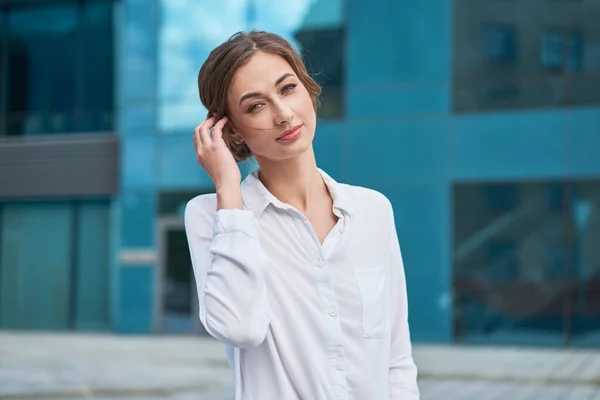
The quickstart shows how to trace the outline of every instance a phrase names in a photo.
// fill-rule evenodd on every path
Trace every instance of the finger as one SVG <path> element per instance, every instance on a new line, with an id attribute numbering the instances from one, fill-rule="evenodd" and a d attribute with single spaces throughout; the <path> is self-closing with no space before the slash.
<path id="1" fill-rule="evenodd" d="M 208 119 L 202 124 L 201 125 L 199 131 L 199 136 L 203 147 L 206 147 L 212 143 L 212 140 L 210 136 L 210 128 L 212 128 L 216 120 L 215 116 Z"/>
<path id="2" fill-rule="evenodd" d="M 204 122 L 200 124 L 194 129 L 193 141 L 197 151 L 200 151 L 201 149 L 201 145 L 202 145 L 200 137 L 200 132 L 201 128 L 204 123 Z"/>
<path id="3" fill-rule="evenodd" d="M 228 121 L 228 117 L 224 117 L 218 121 L 213 128 L 212 133 L 212 139 L 214 140 L 218 140 L 222 139 L 222 131 L 225 125 Z"/>
<path id="4" fill-rule="evenodd" d="M 200 129 L 203 123 L 201 123 L 194 128 L 194 132 L 192 137 L 194 141 L 196 141 L 200 139 L 200 137 L 199 135 Z"/>

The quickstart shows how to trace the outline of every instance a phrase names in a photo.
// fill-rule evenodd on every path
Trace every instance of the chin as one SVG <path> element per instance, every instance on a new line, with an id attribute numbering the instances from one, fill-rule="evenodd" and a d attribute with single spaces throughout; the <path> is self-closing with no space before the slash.
<path id="1" fill-rule="evenodd" d="M 284 161 L 293 159 L 298 157 L 304 154 L 309 151 L 312 151 L 312 140 L 299 140 L 294 143 L 283 148 L 274 149 L 274 151 L 269 154 L 258 155 L 256 153 L 255 156 L 273 161 Z"/>
<path id="2" fill-rule="evenodd" d="M 281 161 L 286 160 L 293 159 L 302 155 L 307 152 L 312 150 L 312 142 L 307 143 L 297 143 L 293 146 L 290 146 L 285 152 L 281 152 L 277 155 L 277 159 Z"/>
<path id="3" fill-rule="evenodd" d="M 295 142 L 290 146 L 290 150 L 296 153 L 300 154 L 306 151 L 311 148 L 312 148 L 312 144 L 314 139 L 314 130 L 312 130 L 307 132 L 303 132 L 302 136 Z"/>

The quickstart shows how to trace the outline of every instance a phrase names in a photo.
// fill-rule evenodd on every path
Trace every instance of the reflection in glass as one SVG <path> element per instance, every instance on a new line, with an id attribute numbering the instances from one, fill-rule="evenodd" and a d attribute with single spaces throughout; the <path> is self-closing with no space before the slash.
<path id="1" fill-rule="evenodd" d="M 456 340 L 465 342 L 508 343 L 539 345 L 596 345 L 600 343 L 600 251 L 592 243 L 600 243 L 600 181 L 588 182 L 557 182 L 515 183 L 501 185 L 477 184 L 459 184 L 454 187 L 454 289 L 455 293 L 454 314 L 454 331 Z M 499 200 L 490 202 L 490 193 Z"/>
<path id="2" fill-rule="evenodd" d="M 516 57 L 516 33 L 514 27 L 510 26 L 502 26 L 492 25 L 485 28 L 485 42 L 484 51 L 486 55 L 486 60 L 490 62 L 505 63 L 515 61 Z"/>
<path id="3" fill-rule="evenodd" d="M 578 105 L 600 104 L 600 80 L 597 51 L 600 35 L 595 22 L 600 19 L 600 11 L 594 2 L 578 2 L 545 1 L 541 7 L 533 8 L 532 2 L 485 0 L 462 0 L 454 3 L 453 54 L 453 107 L 456 112 L 471 112 L 491 110 L 506 110 Z"/>
<path id="4" fill-rule="evenodd" d="M 540 60 L 545 69 L 561 72 L 565 70 L 576 72 L 581 69 L 582 59 L 582 37 L 580 32 L 571 30 L 564 30 L 553 28 L 547 30 L 543 33 L 540 54 Z"/>

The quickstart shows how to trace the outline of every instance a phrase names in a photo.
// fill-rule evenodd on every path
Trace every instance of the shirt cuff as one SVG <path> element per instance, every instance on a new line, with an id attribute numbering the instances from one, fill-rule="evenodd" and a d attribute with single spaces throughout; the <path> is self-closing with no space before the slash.
<path id="1" fill-rule="evenodd" d="M 216 212 L 213 219 L 213 235 L 240 232 L 250 237 L 254 238 L 258 236 L 258 223 L 255 214 L 249 210 L 241 210 L 235 209 L 229 210 L 221 209 Z"/>

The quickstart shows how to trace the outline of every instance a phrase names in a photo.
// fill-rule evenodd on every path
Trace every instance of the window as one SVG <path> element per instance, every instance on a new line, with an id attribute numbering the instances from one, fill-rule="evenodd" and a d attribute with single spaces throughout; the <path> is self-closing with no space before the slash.
<path id="1" fill-rule="evenodd" d="M 338 119 L 343 117 L 344 113 L 345 62 L 346 32 L 344 23 L 343 6 L 343 0 L 318 0 L 313 1 L 304 18 L 300 29 L 295 32 L 294 37 L 297 42 L 309 73 L 322 86 L 322 93 L 320 99 L 321 104 L 317 114 L 321 119 Z"/>
<path id="2" fill-rule="evenodd" d="M 484 186 L 485 200 L 487 208 L 492 211 L 507 211 L 515 208 L 518 204 L 519 198 L 518 186 L 514 184 L 509 184 L 495 183 L 493 184 L 487 184 Z"/>
<path id="3" fill-rule="evenodd" d="M 565 70 L 572 72 L 576 72 L 581 69 L 582 61 L 582 36 L 580 32 L 558 29 L 548 29 L 543 33 L 540 52 L 540 60 L 543 67 L 549 70 L 557 71 L 561 72 Z"/>
<path id="4" fill-rule="evenodd" d="M 318 117 L 325 119 L 338 119 L 343 116 L 344 108 L 344 66 L 345 30 L 340 27 L 337 28 L 307 29 L 297 32 L 295 36 L 300 44 L 303 58 L 309 73 L 323 89 L 320 99 L 321 104 L 318 110 Z"/>
<path id="5" fill-rule="evenodd" d="M 549 182 L 546 189 L 547 193 L 546 196 L 548 209 L 559 212 L 569 207 L 572 202 L 577 198 L 577 187 L 574 185 L 561 182 Z"/>
<path id="6" fill-rule="evenodd" d="M 7 21 L 1 50 L 7 53 L 7 68 L 2 78 L 9 82 L 6 86 L 6 118 L 5 135 L 18 135 L 112 130 L 113 63 L 112 3 L 106 0 L 66 1 L 56 4 L 9 8 L 4 11 Z"/>
<path id="7" fill-rule="evenodd" d="M 600 11 L 593 1 L 548 0 L 536 8 L 526 1 L 472 0 L 453 1 L 452 58 L 452 108 L 455 113 L 475 113 L 493 111 L 504 111 L 566 108 L 574 106 L 587 106 L 600 104 L 599 74 L 595 73 L 600 67 L 600 32 L 596 28 L 596 21 L 600 20 Z"/>
<path id="8" fill-rule="evenodd" d="M 519 94 L 519 88 L 516 84 L 512 83 L 491 83 L 484 85 L 483 90 L 484 98 L 489 101 L 511 101 L 517 98 Z"/>
<path id="9" fill-rule="evenodd" d="M 518 270 L 517 247 L 515 241 L 492 240 L 487 243 L 485 261 L 486 259 L 487 271 L 486 278 L 492 281 L 497 282 L 515 280 L 518 276 Z"/>
<path id="10" fill-rule="evenodd" d="M 516 34 L 514 28 L 507 26 L 489 26 L 485 28 L 484 43 L 485 60 L 492 63 L 508 63 L 516 60 Z"/>
<path id="11" fill-rule="evenodd" d="M 600 180 L 558 180 L 554 181 L 515 181 L 498 184 L 494 182 L 467 182 L 453 184 L 453 231 L 454 243 L 453 272 L 455 340 L 476 343 L 543 343 L 564 345 L 566 339 L 574 344 L 595 344 L 599 333 L 600 301 L 600 254 L 598 247 L 600 235 Z M 499 213 L 498 208 L 513 209 Z"/>

